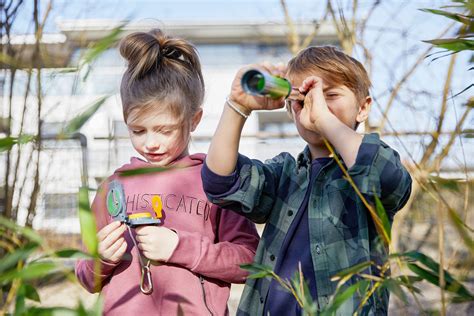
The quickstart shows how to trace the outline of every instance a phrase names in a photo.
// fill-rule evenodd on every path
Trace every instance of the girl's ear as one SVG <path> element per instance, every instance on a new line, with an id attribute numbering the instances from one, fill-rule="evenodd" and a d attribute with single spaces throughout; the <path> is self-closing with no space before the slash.
<path id="1" fill-rule="evenodd" d="M 372 102 L 372 98 L 369 96 L 367 96 L 360 106 L 359 109 L 356 119 L 357 122 L 360 123 L 364 122 L 368 117 L 371 107 Z"/>
<path id="2" fill-rule="evenodd" d="M 191 132 L 194 132 L 200 122 L 202 118 L 203 112 L 203 111 L 201 107 L 195 115 L 194 115 L 192 119 Z"/>

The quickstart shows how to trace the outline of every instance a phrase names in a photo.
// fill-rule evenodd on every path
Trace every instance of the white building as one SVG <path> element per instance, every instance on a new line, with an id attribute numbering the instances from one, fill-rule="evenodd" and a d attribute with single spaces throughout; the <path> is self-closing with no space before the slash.
<path id="1" fill-rule="evenodd" d="M 128 161 L 132 155 L 136 155 L 128 139 L 128 133 L 123 122 L 119 91 L 120 80 L 125 68 L 125 62 L 120 56 L 116 47 L 110 48 L 97 59 L 90 68 L 82 70 L 80 74 L 67 71 L 68 67 L 75 66 L 86 51 L 89 45 L 105 36 L 122 22 L 107 20 L 63 20 L 58 23 L 59 34 L 44 34 L 42 41 L 42 51 L 46 52 L 42 71 L 43 98 L 43 134 L 55 135 L 64 123 L 83 111 L 96 100 L 106 95 L 111 95 L 102 107 L 80 130 L 88 143 L 82 142 L 82 152 L 79 140 L 44 140 L 41 160 L 41 189 L 34 225 L 35 229 L 45 229 L 65 233 L 79 233 L 79 224 L 77 214 L 77 193 L 81 183 L 81 175 L 86 169 L 88 186 L 94 188 L 117 168 Z M 215 129 L 236 71 L 243 65 L 262 61 L 285 62 L 292 56 L 287 47 L 287 28 L 286 24 L 255 22 L 170 23 L 142 22 L 127 23 L 121 36 L 136 31 L 147 31 L 152 28 L 159 27 L 169 34 L 187 39 L 196 45 L 201 58 L 206 86 L 206 93 L 203 119 L 193 136 L 190 152 L 206 152 L 212 135 Z M 261 159 L 269 158 L 283 151 L 298 153 L 305 147 L 303 141 L 295 137 L 297 131 L 285 111 L 278 111 L 253 113 L 246 124 L 240 152 Z M 12 37 L 12 43 L 17 47 L 22 47 L 24 60 L 32 57 L 34 46 L 34 35 Z M 337 37 L 331 24 L 321 24 L 315 43 L 337 45 Z M 16 75 L 13 103 L 23 104 L 24 89 L 27 76 L 25 72 L 20 72 Z M 35 111 L 27 111 L 28 123 L 25 133 L 34 133 L 37 123 Z M 312 23 L 295 25 L 303 38 L 311 33 L 315 27 Z M 13 117 L 19 122 L 23 106 L 14 107 Z M 2 102 L 4 109 L 8 103 L 5 97 Z M 12 126 L 14 132 L 19 126 Z M 87 80 L 82 79 L 87 72 Z"/>

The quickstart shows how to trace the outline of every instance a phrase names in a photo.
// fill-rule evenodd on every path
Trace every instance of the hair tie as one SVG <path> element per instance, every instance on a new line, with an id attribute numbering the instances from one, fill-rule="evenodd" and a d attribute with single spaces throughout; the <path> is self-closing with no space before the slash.
<path id="1" fill-rule="evenodd" d="M 173 59 L 179 59 L 181 56 L 182 55 L 180 51 L 174 48 L 166 47 L 161 51 L 161 54 L 159 55 L 164 55 L 162 56 L 168 58 Z"/>

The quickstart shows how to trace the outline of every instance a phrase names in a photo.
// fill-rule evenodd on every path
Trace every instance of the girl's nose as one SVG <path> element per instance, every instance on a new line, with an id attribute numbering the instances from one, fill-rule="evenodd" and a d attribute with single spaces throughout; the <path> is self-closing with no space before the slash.
<path id="1" fill-rule="evenodd" d="M 158 141 L 155 137 L 148 137 L 145 144 L 145 147 L 147 151 L 151 152 L 155 151 L 159 149 L 160 145 Z"/>

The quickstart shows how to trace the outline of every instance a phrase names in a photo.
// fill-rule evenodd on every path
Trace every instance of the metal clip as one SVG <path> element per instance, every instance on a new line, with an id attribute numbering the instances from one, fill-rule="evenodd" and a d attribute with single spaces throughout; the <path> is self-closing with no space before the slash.
<path id="1" fill-rule="evenodd" d="M 148 261 L 146 265 L 142 266 L 141 273 L 140 291 L 144 294 L 150 295 L 153 291 L 153 286 L 151 274 L 150 265 L 150 261 Z"/>

